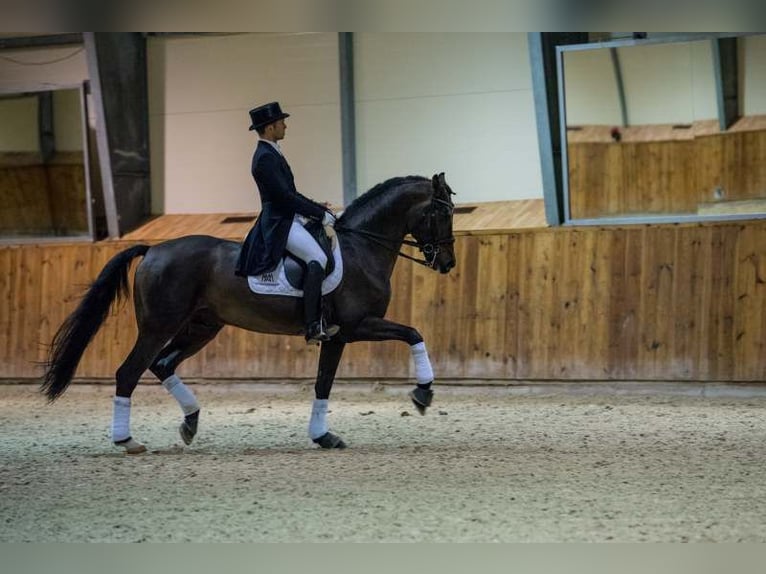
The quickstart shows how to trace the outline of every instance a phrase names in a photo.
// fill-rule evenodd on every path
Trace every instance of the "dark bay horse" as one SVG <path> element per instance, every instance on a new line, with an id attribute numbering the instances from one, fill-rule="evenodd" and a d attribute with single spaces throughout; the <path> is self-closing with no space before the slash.
<path id="1" fill-rule="evenodd" d="M 139 335 L 132 350 L 117 371 L 112 430 L 112 441 L 132 454 L 147 450 L 130 435 L 130 398 L 142 374 L 149 369 L 178 402 L 185 416 L 179 430 L 185 443 L 190 444 L 198 429 L 199 406 L 193 393 L 174 372 L 182 362 L 202 349 L 226 324 L 257 332 L 301 336 L 304 331 L 302 298 L 253 294 L 246 280 L 233 274 L 241 244 L 208 236 L 188 236 L 151 246 L 137 245 L 120 252 L 108 262 L 75 309 L 57 331 L 51 347 L 41 389 L 52 402 L 67 389 L 86 348 L 106 318 L 112 303 L 128 293 L 128 272 L 133 258 L 144 256 L 136 270 L 133 296 Z M 335 227 L 342 254 L 344 275 L 339 287 L 325 297 L 326 314 L 341 329 L 330 341 L 322 342 L 308 436 L 323 448 L 344 448 L 344 440 L 330 432 L 326 419 L 328 398 L 345 345 L 357 341 L 399 340 L 410 344 L 418 383 L 409 396 L 422 415 L 431 402 L 433 373 L 423 338 L 416 329 L 384 319 L 391 297 L 390 279 L 403 243 L 419 247 L 424 257 L 422 263 L 444 274 L 455 266 L 452 192 L 442 173 L 430 179 L 416 176 L 395 178 L 379 184 L 352 202 L 338 219 Z M 405 239 L 409 233 L 416 241 Z"/>

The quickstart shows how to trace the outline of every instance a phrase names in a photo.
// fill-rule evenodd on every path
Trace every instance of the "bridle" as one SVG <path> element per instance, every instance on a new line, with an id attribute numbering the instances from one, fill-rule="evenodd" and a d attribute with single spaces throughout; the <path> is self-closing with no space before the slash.
<path id="1" fill-rule="evenodd" d="M 440 253 L 442 245 L 452 244 L 456 241 L 451 233 L 449 237 L 436 238 L 436 218 L 440 211 L 446 210 L 446 214 L 450 216 L 454 213 L 454 205 L 446 200 L 433 197 L 430 204 L 422 212 L 420 221 L 424 221 L 428 230 L 427 236 L 414 241 L 406 239 L 400 240 L 402 244 L 418 248 L 423 253 L 424 258 L 413 257 L 401 251 L 396 247 L 400 241 L 369 231 L 336 225 L 335 230 L 341 232 L 352 232 L 366 237 L 375 243 L 395 253 L 399 256 L 434 269 L 437 255 Z"/>

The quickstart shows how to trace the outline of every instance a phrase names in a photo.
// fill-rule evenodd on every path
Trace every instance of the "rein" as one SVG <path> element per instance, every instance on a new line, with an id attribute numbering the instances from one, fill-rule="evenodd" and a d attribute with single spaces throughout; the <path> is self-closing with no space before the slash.
<path id="1" fill-rule="evenodd" d="M 339 232 L 346 232 L 355 233 L 366 237 L 375 243 L 400 256 L 432 269 L 436 260 L 436 256 L 439 252 L 439 246 L 445 244 L 453 244 L 455 240 L 453 236 L 443 239 L 438 239 L 423 243 L 406 239 L 401 239 L 401 244 L 416 247 L 426 256 L 422 259 L 411 256 L 392 246 L 400 241 L 373 232 L 342 226 L 336 225 L 334 229 Z M 448 207 L 451 213 L 453 206 L 446 201 L 434 198 L 432 201 L 432 207 L 436 203 L 442 204 Z M 423 218 L 428 217 L 429 213 L 423 212 Z"/>

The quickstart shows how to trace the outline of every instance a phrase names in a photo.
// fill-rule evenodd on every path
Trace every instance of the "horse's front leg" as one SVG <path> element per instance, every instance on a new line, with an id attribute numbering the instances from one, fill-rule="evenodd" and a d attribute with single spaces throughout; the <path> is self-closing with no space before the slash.
<path id="1" fill-rule="evenodd" d="M 345 448 L 346 444 L 341 438 L 329 431 L 327 416 L 329 397 L 340 360 L 346 343 L 338 340 L 331 340 L 322 343 L 321 347 L 318 371 L 315 386 L 315 398 L 313 402 L 308 432 L 312 441 L 324 448 Z"/>
<path id="2" fill-rule="evenodd" d="M 431 404 L 434 395 L 431 387 L 434 377 L 431 364 L 425 344 L 422 337 L 418 331 L 412 327 L 400 324 L 378 317 L 367 317 L 360 322 L 355 330 L 345 338 L 348 342 L 357 341 L 371 341 L 400 340 L 409 344 L 414 362 L 417 385 L 409 394 L 414 405 L 420 414 L 424 415 L 427 409 Z"/>

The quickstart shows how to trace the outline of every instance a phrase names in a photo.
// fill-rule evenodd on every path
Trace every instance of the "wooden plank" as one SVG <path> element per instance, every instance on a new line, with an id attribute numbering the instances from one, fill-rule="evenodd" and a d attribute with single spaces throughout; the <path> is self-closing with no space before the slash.
<path id="1" fill-rule="evenodd" d="M 13 343 L 13 322 L 17 313 L 14 307 L 15 289 L 15 284 L 18 264 L 17 259 L 20 250 L 15 247 L 0 248 L 0 358 L 0 377 L 14 377 L 19 371 L 19 366 L 16 362 L 18 358 L 14 356 L 12 347 Z"/>
<path id="2" fill-rule="evenodd" d="M 505 307 L 500 309 L 504 313 L 505 321 L 505 338 L 506 354 L 503 360 L 505 364 L 505 370 L 499 373 L 500 377 L 513 379 L 519 377 L 519 357 L 521 340 L 523 336 L 520 330 L 520 299 L 522 266 L 521 245 L 521 236 L 517 234 L 511 234 L 507 236 L 506 272 L 506 302 Z"/>
<path id="3" fill-rule="evenodd" d="M 711 247 L 710 298 L 709 318 L 707 322 L 709 334 L 707 354 L 709 359 L 707 377 L 711 380 L 726 380 L 734 377 L 734 341 L 735 337 L 734 326 L 736 303 L 736 295 L 734 288 L 736 273 L 736 249 L 739 227 L 731 226 L 712 227 Z"/>
<path id="4" fill-rule="evenodd" d="M 611 234 L 609 271 L 608 312 L 608 346 L 607 371 L 610 379 L 634 379 L 641 370 L 638 357 L 640 340 L 639 325 L 641 297 L 641 283 L 642 267 L 641 252 L 644 230 L 632 228 L 618 234 Z"/>
<path id="5" fill-rule="evenodd" d="M 733 324 L 734 338 L 734 351 L 735 379 L 763 381 L 764 371 L 753 358 L 763 356 L 766 349 L 766 264 L 766 234 L 764 229 L 750 228 L 742 226 L 738 239 L 736 256 L 737 272 L 733 287 L 736 297 L 736 305 Z"/>

